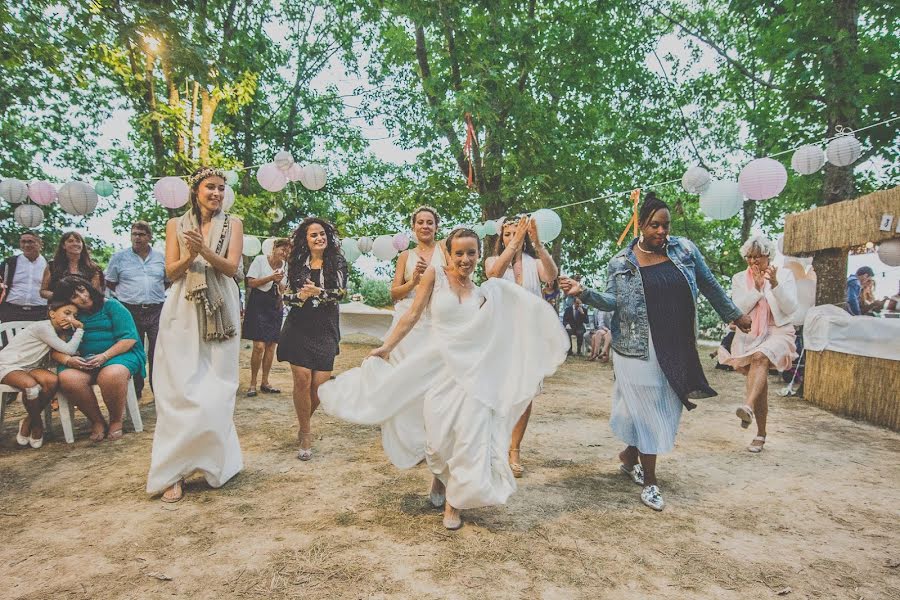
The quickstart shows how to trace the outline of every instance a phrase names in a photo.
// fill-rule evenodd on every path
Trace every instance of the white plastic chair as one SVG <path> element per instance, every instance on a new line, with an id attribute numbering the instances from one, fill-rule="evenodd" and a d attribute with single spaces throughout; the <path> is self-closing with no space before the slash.
<path id="1" fill-rule="evenodd" d="M 26 328 L 34 323 L 30 321 L 11 321 L 0 323 L 0 349 L 6 346 L 15 336 Z M 7 404 L 14 402 L 18 396 L 23 392 L 19 389 L 8 385 L 0 384 L 0 429 L 2 429 Z M 51 428 L 52 408 L 49 403 L 44 412 L 44 425 L 45 431 L 49 433 Z"/>
<path id="2" fill-rule="evenodd" d="M 73 427 L 75 407 L 74 403 L 70 403 L 60 389 L 57 394 L 57 398 L 59 406 L 59 414 L 65 440 L 69 444 L 74 443 L 74 431 Z M 127 386 L 126 395 L 125 416 L 131 420 L 135 432 L 142 432 L 143 428 L 138 399 L 134 387 L 133 378 L 129 378 Z M 95 385 L 95 392 L 100 388 Z"/>

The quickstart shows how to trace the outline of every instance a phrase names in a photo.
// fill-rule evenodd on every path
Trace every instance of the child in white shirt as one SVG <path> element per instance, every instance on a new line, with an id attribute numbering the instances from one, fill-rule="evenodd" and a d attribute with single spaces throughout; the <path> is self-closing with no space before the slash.
<path id="1" fill-rule="evenodd" d="M 49 320 L 34 323 L 12 338 L 0 352 L 0 383 L 20 389 L 23 393 L 23 403 L 28 414 L 19 424 L 16 438 L 19 445 L 40 448 L 43 443 L 43 424 L 41 418 L 42 411 L 56 394 L 58 381 L 56 373 L 50 370 L 51 363 L 49 353 L 51 349 L 71 355 L 77 351 L 83 336 L 83 324 L 76 319 L 77 307 L 67 300 L 51 302 L 49 306 Z M 74 330 L 68 342 L 60 336 Z"/>

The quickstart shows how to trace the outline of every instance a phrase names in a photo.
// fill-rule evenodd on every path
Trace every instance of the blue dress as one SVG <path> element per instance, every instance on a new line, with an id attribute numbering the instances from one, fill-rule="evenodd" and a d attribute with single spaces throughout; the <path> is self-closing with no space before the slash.
<path id="1" fill-rule="evenodd" d="M 117 299 L 107 299 L 99 310 L 93 313 L 79 312 L 78 319 L 84 324 L 84 334 L 79 349 L 80 356 L 86 357 L 103 353 L 120 340 L 132 339 L 137 342 L 129 351 L 110 358 L 103 366 L 119 364 L 125 366 L 133 376 L 137 375 L 146 376 L 145 366 L 146 362 L 145 350 L 138 334 L 132 315 Z M 61 371 L 67 367 L 61 367 Z"/>

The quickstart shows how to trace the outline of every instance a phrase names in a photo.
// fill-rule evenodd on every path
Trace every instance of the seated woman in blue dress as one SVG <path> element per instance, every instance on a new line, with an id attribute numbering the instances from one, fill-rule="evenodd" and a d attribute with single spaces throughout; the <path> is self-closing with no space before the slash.
<path id="1" fill-rule="evenodd" d="M 59 372 L 59 388 L 91 421 L 92 429 L 90 440 L 97 442 L 106 438 L 114 440 L 121 439 L 128 380 L 137 374 L 145 376 L 146 356 L 133 319 L 128 310 L 115 299 L 107 299 L 86 280 L 77 276 L 67 276 L 60 280 L 54 291 L 53 301 L 64 298 L 76 305 L 85 331 L 76 356 L 53 351 L 52 358 L 62 365 Z M 98 384 L 109 413 L 109 425 L 104 419 L 93 390 L 93 384 Z"/>

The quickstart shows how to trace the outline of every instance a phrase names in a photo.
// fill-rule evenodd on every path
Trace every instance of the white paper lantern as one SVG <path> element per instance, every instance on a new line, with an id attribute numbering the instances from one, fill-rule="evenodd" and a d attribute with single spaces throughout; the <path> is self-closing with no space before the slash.
<path id="1" fill-rule="evenodd" d="M 277 238 L 268 238 L 262 242 L 261 246 L 261 250 L 262 254 L 266 256 L 270 256 L 274 248 L 274 244 Z"/>
<path id="2" fill-rule="evenodd" d="M 787 182 L 787 172 L 785 168 L 780 162 L 770 158 L 760 158 L 752 161 L 743 168 L 739 176 L 738 182 L 741 190 L 747 198 L 754 200 L 766 200 L 777 196 L 784 188 Z"/>
<path id="3" fill-rule="evenodd" d="M 48 205 L 53 203 L 58 198 L 58 193 L 55 187 L 50 182 L 44 181 L 34 181 L 28 187 L 28 195 L 31 200 L 37 204 L 42 205 Z"/>
<path id="4" fill-rule="evenodd" d="M 895 267 L 900 266 L 900 238 L 893 238 L 880 243 L 877 251 L 879 259 L 888 266 Z"/>
<path id="5" fill-rule="evenodd" d="M 351 264 L 355 262 L 361 254 L 357 240 L 350 238 L 346 238 L 342 240 L 341 245 L 345 259 Z"/>
<path id="6" fill-rule="evenodd" d="M 283 210 L 277 207 L 274 207 L 267 212 L 268 216 L 272 222 L 277 223 L 281 222 L 284 219 L 285 215 Z"/>
<path id="7" fill-rule="evenodd" d="M 489 220 L 484 223 L 485 234 L 490 236 L 491 235 L 497 235 L 499 231 L 498 225 L 496 221 L 492 220 Z"/>
<path id="8" fill-rule="evenodd" d="M 294 164 L 294 160 L 292 156 L 289 151 L 284 150 L 280 150 L 275 156 L 273 163 L 283 172 L 288 170 Z"/>
<path id="9" fill-rule="evenodd" d="M 287 179 L 284 173 L 273 163 L 268 163 L 260 167 L 257 172 L 257 180 L 264 189 L 271 192 L 278 192 L 284 189 L 287 184 Z"/>
<path id="10" fill-rule="evenodd" d="M 711 219 L 722 220 L 733 217 L 742 209 L 743 199 L 740 188 L 736 182 L 717 180 L 713 180 L 701 195 L 699 200 L 700 208 L 704 215 Z"/>
<path id="11" fill-rule="evenodd" d="M 14 210 L 14 218 L 17 223 L 26 228 L 32 228 L 36 227 L 42 222 L 44 217 L 43 212 L 40 207 L 33 204 L 22 204 Z"/>
<path id="12" fill-rule="evenodd" d="M 325 170 L 321 165 L 315 164 L 308 164 L 303 167 L 303 174 L 300 180 L 303 186 L 310 190 L 315 191 L 320 189 L 326 185 L 326 174 Z"/>
<path id="13" fill-rule="evenodd" d="M 364 236 L 359 238 L 357 243 L 359 251 L 364 254 L 372 251 L 373 245 L 373 240 L 366 236 Z"/>
<path id="14" fill-rule="evenodd" d="M 303 170 L 303 166 L 295 162 L 287 170 L 285 174 L 289 181 L 294 182 L 298 182 L 302 180 L 304 172 Z"/>
<path id="15" fill-rule="evenodd" d="M 686 171 L 682 178 L 682 186 L 688 193 L 695 194 L 700 194 L 706 189 L 712 180 L 710 173 L 702 167 L 698 166 L 693 166 Z"/>
<path id="16" fill-rule="evenodd" d="M 243 248 L 242 255 L 249 257 L 254 257 L 261 253 L 262 248 L 260 240 L 256 237 L 244 235 L 243 240 Z"/>
<path id="17" fill-rule="evenodd" d="M 28 192 L 28 188 L 25 182 L 18 179 L 11 178 L 0 181 L 0 196 L 4 200 L 12 204 L 20 204 L 26 199 Z"/>
<path id="18" fill-rule="evenodd" d="M 233 170 L 228 170 L 224 172 L 225 176 L 225 180 L 227 185 L 232 186 L 236 185 L 239 180 L 239 176 L 237 172 Z"/>
<path id="19" fill-rule="evenodd" d="M 806 145 L 797 149 L 792 156 L 791 165 L 794 171 L 802 175 L 810 175 L 820 170 L 824 165 L 826 161 L 826 157 L 824 152 L 820 147 L 813 145 Z"/>
<path id="20" fill-rule="evenodd" d="M 372 249 L 372 253 L 381 260 L 385 261 L 389 261 L 396 256 L 397 251 L 393 244 L 393 238 L 389 235 L 381 235 L 374 239 Z"/>
<path id="21" fill-rule="evenodd" d="M 226 184 L 223 197 L 222 208 L 224 212 L 229 212 L 233 206 L 236 200 L 236 196 L 234 191 L 231 186 Z"/>
<path id="22" fill-rule="evenodd" d="M 190 189 L 186 181 L 179 177 L 172 176 L 168 176 L 160 179 L 155 183 L 153 191 L 154 196 L 158 203 L 167 208 L 172 209 L 177 209 L 187 204 L 190 196 Z"/>
<path id="23" fill-rule="evenodd" d="M 485 228 L 483 224 L 476 224 L 472 226 L 472 230 L 475 232 L 479 239 L 483 239 L 486 234 Z"/>
<path id="24" fill-rule="evenodd" d="M 66 212 L 73 215 L 81 216 L 91 213 L 96 207 L 99 199 L 94 189 L 89 185 L 83 182 L 77 181 L 70 181 L 62 186 L 59 190 L 58 195 L 58 202 L 61 208 Z"/>
<path id="25" fill-rule="evenodd" d="M 539 209 L 530 216 L 535 220 L 537 227 L 538 235 L 542 243 L 550 242 L 560 235 L 562 228 L 562 223 L 559 215 L 552 210 L 548 209 Z"/>
<path id="26" fill-rule="evenodd" d="M 851 134 L 838 137 L 829 142 L 826 149 L 826 156 L 828 161 L 834 165 L 840 167 L 849 166 L 858 160 L 861 155 L 861 143 Z"/>

